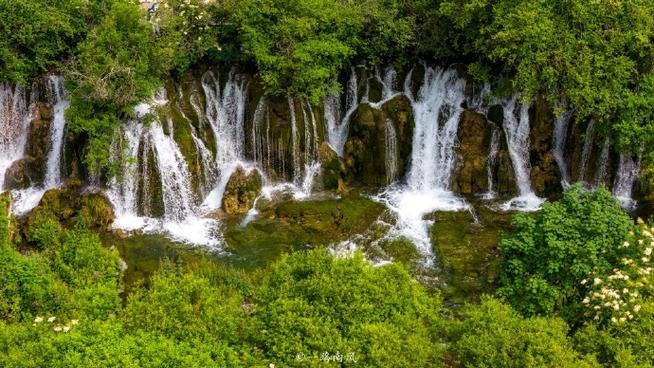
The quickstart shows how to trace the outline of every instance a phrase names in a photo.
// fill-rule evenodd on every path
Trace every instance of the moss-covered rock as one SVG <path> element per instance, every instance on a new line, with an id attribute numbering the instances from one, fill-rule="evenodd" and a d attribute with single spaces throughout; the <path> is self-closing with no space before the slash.
<path id="1" fill-rule="evenodd" d="M 345 181 L 346 177 L 346 169 L 345 164 L 343 161 L 327 142 L 323 142 L 319 149 L 319 157 L 321 165 L 321 177 L 323 185 L 323 189 L 330 190 L 335 190 L 339 193 L 343 193 L 347 190 Z"/>
<path id="2" fill-rule="evenodd" d="M 496 287 L 497 277 L 496 267 L 498 254 L 498 240 L 500 231 L 509 227 L 510 215 L 503 213 L 494 213 L 480 206 L 479 223 L 476 223 L 469 212 L 438 212 L 434 214 L 434 223 L 430 231 L 435 253 L 442 267 L 442 278 L 445 283 L 444 296 L 450 303 L 459 304 L 465 302 L 477 302 L 482 293 L 492 293 Z"/>
<path id="3" fill-rule="evenodd" d="M 384 210 L 384 206 L 366 198 L 352 195 L 338 200 L 308 201 L 289 201 L 276 204 L 272 206 L 267 210 L 260 209 L 260 215 L 245 226 L 241 226 L 240 219 L 232 218 L 227 221 L 224 233 L 229 246 L 228 250 L 238 259 L 245 260 L 249 263 L 264 264 L 275 259 L 284 252 L 295 249 L 301 249 L 307 246 L 324 246 L 340 242 L 365 231 L 375 222 Z"/>
<path id="4" fill-rule="evenodd" d="M 493 123 L 498 131 L 498 151 L 492 171 L 494 186 L 494 190 L 501 196 L 512 196 L 517 194 L 518 190 L 512 162 L 510 157 L 506 140 L 506 136 L 502 128 L 503 124 L 503 111 L 501 105 L 494 105 L 489 108 L 487 116 L 489 121 Z"/>
<path id="5" fill-rule="evenodd" d="M 112 204 L 101 191 L 92 191 L 82 192 L 80 180 L 70 179 L 59 189 L 51 189 L 45 192 L 38 206 L 29 213 L 24 220 L 22 230 L 26 240 L 30 242 L 39 242 L 43 240 L 42 231 L 44 227 L 52 229 L 61 228 L 71 228 L 75 226 L 83 226 L 95 230 L 108 230 L 115 219 Z"/>
<path id="6" fill-rule="evenodd" d="M 465 110 L 461 116 L 458 132 L 457 131 L 459 144 L 456 150 L 457 160 L 452 189 L 456 192 L 464 194 L 471 194 L 485 192 L 489 189 L 487 168 L 488 156 L 490 149 L 490 143 L 492 135 L 492 127 L 485 117 L 471 110 Z"/>
<path id="7" fill-rule="evenodd" d="M 373 107 L 369 104 L 361 104 L 349 124 L 349 136 L 345 146 L 344 155 L 348 176 L 348 182 L 369 187 L 382 187 L 404 173 L 410 161 L 413 129 L 414 124 L 412 107 L 409 100 L 404 96 L 398 96 L 383 104 L 379 109 Z M 387 123 L 390 123 L 395 134 L 396 150 L 387 148 Z M 392 159 L 386 156 L 393 153 L 397 155 L 394 161 L 398 164 L 393 172 L 388 172 L 387 161 Z"/>
<path id="8" fill-rule="evenodd" d="M 41 101 L 37 106 L 35 115 L 30 123 L 28 136 L 29 138 L 26 146 L 25 155 L 27 159 L 26 165 L 26 169 L 32 185 L 38 185 L 42 183 L 45 177 L 45 173 L 49 143 L 50 128 L 52 117 L 52 106 Z"/>
<path id="9" fill-rule="evenodd" d="M 252 207 L 256 198 L 260 193 L 263 183 L 261 175 L 258 170 L 246 170 L 239 166 L 230 177 L 225 189 L 222 201 L 222 208 L 225 213 L 229 215 L 244 214 Z"/>

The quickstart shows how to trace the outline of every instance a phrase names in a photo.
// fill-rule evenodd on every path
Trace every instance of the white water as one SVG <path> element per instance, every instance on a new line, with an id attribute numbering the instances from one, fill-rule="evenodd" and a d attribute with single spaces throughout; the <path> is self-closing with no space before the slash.
<path id="1" fill-rule="evenodd" d="M 610 155 L 610 140 L 607 136 L 603 145 L 602 151 L 601 151 L 598 163 L 598 168 L 596 177 L 595 181 L 595 185 L 598 186 L 602 184 L 606 184 L 609 166 L 610 158 L 609 153 Z"/>
<path id="2" fill-rule="evenodd" d="M 573 115 L 573 111 L 566 111 L 557 117 L 554 123 L 553 148 L 553 154 L 556 162 L 560 170 L 563 188 L 566 188 L 570 186 L 569 174 L 565 154 L 565 146 L 566 148 L 567 135 L 569 124 Z"/>
<path id="3" fill-rule="evenodd" d="M 206 118 L 213 131 L 216 143 L 216 152 L 215 161 L 218 178 L 214 187 L 202 204 L 203 208 L 208 211 L 220 208 L 225 187 L 237 164 L 243 161 L 245 135 L 244 130 L 246 95 L 247 91 L 244 78 L 233 71 L 229 73 L 224 89 L 221 91 L 219 79 L 213 72 L 209 71 L 202 76 L 202 86 L 205 93 L 206 105 Z"/>
<path id="4" fill-rule="evenodd" d="M 592 150 L 594 129 L 595 122 L 592 118 L 588 124 L 584 139 L 584 146 L 582 152 L 579 174 L 579 177 L 576 179 L 580 182 L 585 182 L 587 168 Z"/>
<path id="5" fill-rule="evenodd" d="M 494 183 L 493 173 L 496 163 L 497 156 L 499 149 L 499 144 L 500 132 L 498 127 L 494 127 L 492 133 L 490 146 L 486 164 L 487 168 L 487 173 L 488 191 L 482 195 L 482 199 L 490 200 L 496 198 L 497 194 L 495 190 Z"/>
<path id="6" fill-rule="evenodd" d="M 26 148 L 29 125 L 32 118 L 34 109 L 33 104 L 36 101 L 29 101 L 28 97 L 24 88 L 18 87 L 13 88 L 9 83 L 0 83 L 0 193 L 4 188 L 5 173 L 12 163 L 22 157 Z"/>
<path id="7" fill-rule="evenodd" d="M 518 112 L 517 96 L 514 95 L 511 99 L 507 100 L 502 103 L 503 107 L 504 120 L 503 127 L 506 138 L 509 154 L 511 159 L 515 177 L 519 192 L 518 196 L 501 205 L 501 209 L 506 210 L 534 211 L 538 209 L 544 200 L 536 196 L 531 187 L 530 175 L 531 167 L 529 160 L 529 136 L 530 132 L 529 115 L 529 105 L 525 104 L 521 104 Z"/>
<path id="8" fill-rule="evenodd" d="M 146 126 L 136 120 L 131 121 L 124 125 L 114 139 L 111 150 L 111 159 L 120 163 L 121 176 L 110 180 L 107 195 L 114 207 L 117 216 L 112 227 L 129 231 L 139 230 L 145 232 L 165 232 L 172 240 L 215 247 L 221 243 L 214 233 L 216 222 L 210 219 L 201 218 L 197 208 L 197 200 L 192 190 L 190 173 L 186 161 L 174 139 L 165 132 L 159 119 L 155 119 Z M 162 218 L 153 218 L 149 204 L 153 190 L 148 174 L 151 169 L 156 170 L 160 176 L 162 197 L 164 214 Z M 137 107 L 137 116 L 142 117 L 158 105 L 167 104 L 161 92 L 151 104 L 142 104 Z M 139 215 L 139 184 L 142 184 L 143 215 Z M 156 168 L 149 167 L 149 154 L 153 155 Z M 172 135 L 172 120 L 167 119 L 168 128 Z"/>
<path id="9" fill-rule="evenodd" d="M 635 208 L 636 203 L 632 198 L 632 190 L 637 176 L 640 170 L 640 162 L 635 162 L 631 156 L 622 154 L 620 157 L 619 165 L 616 174 L 613 190 L 614 196 L 619 200 L 623 207 L 630 209 Z"/>
<path id="10" fill-rule="evenodd" d="M 386 119 L 384 123 L 385 123 L 385 156 L 384 158 L 385 162 L 386 176 L 387 184 L 391 184 L 397 177 L 398 173 L 398 156 L 397 137 L 394 125 L 390 119 Z"/>
<path id="11" fill-rule="evenodd" d="M 328 141 L 330 145 L 341 158 L 344 153 L 344 148 L 348 135 L 349 123 L 352 115 L 356 110 L 359 103 L 357 78 L 355 68 L 352 68 L 350 77 L 347 84 L 346 98 L 344 108 L 341 108 L 341 96 L 329 95 L 324 100 L 324 110 Z"/>
<path id="12" fill-rule="evenodd" d="M 431 244 L 428 231 L 432 221 L 424 220 L 425 216 L 435 211 L 462 210 L 468 207 L 466 203 L 450 192 L 456 144 L 456 135 L 464 97 L 465 80 L 459 78 L 454 70 L 447 70 L 426 68 L 422 85 L 416 98 L 412 96 L 409 82 L 405 83 L 405 95 L 410 98 L 415 119 L 412 157 L 406 185 L 393 185 L 372 199 L 383 203 L 397 216 L 397 222 L 390 232 L 389 236 L 402 236 L 410 239 L 424 256 L 427 264 L 432 262 Z"/>
<path id="13" fill-rule="evenodd" d="M 53 117 L 50 126 L 48 146 L 48 151 L 45 170 L 45 176 L 43 186 L 29 188 L 12 192 L 13 203 L 12 208 L 13 213 L 20 216 L 30 211 L 37 206 L 43 195 L 49 189 L 60 187 L 62 181 L 61 168 L 61 160 L 63 149 L 66 124 L 65 117 L 65 111 L 69 106 L 69 102 L 63 84 L 63 78 L 59 76 L 48 76 L 48 91 L 53 110 Z"/>

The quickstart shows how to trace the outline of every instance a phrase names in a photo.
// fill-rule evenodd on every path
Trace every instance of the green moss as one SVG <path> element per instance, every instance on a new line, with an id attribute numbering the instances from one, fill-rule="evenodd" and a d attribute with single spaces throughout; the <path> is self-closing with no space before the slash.
<path id="1" fill-rule="evenodd" d="M 448 302 L 455 304 L 460 304 L 464 302 L 477 302 L 482 294 L 495 292 L 497 277 L 498 238 L 501 230 L 509 227 L 510 214 L 494 213 L 484 209 L 480 209 L 480 223 L 475 224 L 469 212 L 439 212 L 434 215 L 434 223 L 430 231 L 435 252 L 442 267 L 442 279 L 446 285 L 443 295 Z"/>
<path id="2" fill-rule="evenodd" d="M 351 236 L 365 231 L 379 216 L 383 210 L 383 206 L 368 199 L 356 196 L 337 200 L 311 201 L 290 201 L 282 203 L 260 214 L 259 217 L 244 227 L 240 226 L 239 219 L 229 219 L 225 228 L 225 237 L 235 261 L 250 264 L 265 264 L 275 259 L 282 253 L 290 250 L 316 246 L 324 246 L 345 240 Z"/>
<path id="3" fill-rule="evenodd" d="M 420 259 L 420 255 L 416 247 L 409 239 L 402 237 L 383 242 L 381 247 L 387 255 L 391 256 L 394 261 L 401 263 L 410 268 L 414 267 Z"/>

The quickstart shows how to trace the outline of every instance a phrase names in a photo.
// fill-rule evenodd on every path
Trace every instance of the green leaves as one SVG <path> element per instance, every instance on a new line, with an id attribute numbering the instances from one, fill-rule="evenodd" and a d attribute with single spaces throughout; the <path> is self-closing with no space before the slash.
<path id="1" fill-rule="evenodd" d="M 591 273 L 606 275 L 619 263 L 621 252 L 620 246 L 633 226 L 629 217 L 606 189 L 602 187 L 593 192 L 576 185 L 568 190 L 560 201 L 546 204 L 541 212 L 535 215 L 519 214 L 514 219 L 515 231 L 504 236 L 500 242 L 502 287 L 497 292 L 498 296 L 506 300 L 518 311 L 526 315 L 548 315 L 557 312 L 570 321 L 576 323 L 580 317 L 581 302 L 585 294 L 580 285 L 580 281 L 589 277 Z"/>

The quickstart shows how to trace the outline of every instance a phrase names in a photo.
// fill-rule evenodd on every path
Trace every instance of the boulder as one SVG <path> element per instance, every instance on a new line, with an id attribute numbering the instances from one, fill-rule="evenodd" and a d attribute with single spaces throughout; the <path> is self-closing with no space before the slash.
<path id="1" fill-rule="evenodd" d="M 29 158 L 23 158 L 12 163 L 5 173 L 4 182 L 4 187 L 8 189 L 24 189 L 29 187 L 31 183 L 29 176 L 27 172 L 29 165 Z"/>
<path id="2" fill-rule="evenodd" d="M 560 170 L 552 153 L 553 145 L 553 136 L 555 116 L 551 107 L 543 98 L 538 98 L 532 107 L 530 113 L 530 160 L 532 168 L 530 176 L 532 188 L 537 195 L 547 197 L 562 191 Z"/>
<path id="3" fill-rule="evenodd" d="M 252 207 L 261 190 L 263 181 L 261 175 L 258 170 L 246 170 L 239 166 L 231 176 L 226 186 L 222 201 L 222 209 L 229 215 L 234 215 L 247 213 Z"/>

